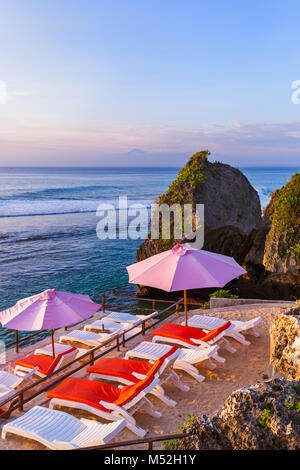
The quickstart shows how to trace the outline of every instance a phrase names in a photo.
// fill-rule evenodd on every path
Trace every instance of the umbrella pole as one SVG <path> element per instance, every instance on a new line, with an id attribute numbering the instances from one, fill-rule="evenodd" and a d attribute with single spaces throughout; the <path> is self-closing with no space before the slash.
<path id="1" fill-rule="evenodd" d="M 187 290 L 184 290 L 184 303 L 185 319 L 185 326 L 188 326 L 187 310 Z"/>
<path id="2" fill-rule="evenodd" d="M 54 339 L 54 331 L 52 328 L 51 332 L 51 336 L 52 348 L 52 353 L 53 359 L 55 358 L 55 354 Z"/>

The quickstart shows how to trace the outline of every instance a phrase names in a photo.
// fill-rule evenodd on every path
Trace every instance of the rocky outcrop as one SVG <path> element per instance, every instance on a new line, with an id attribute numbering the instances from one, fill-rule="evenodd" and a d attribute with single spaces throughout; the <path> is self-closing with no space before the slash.
<path id="1" fill-rule="evenodd" d="M 229 165 L 218 162 L 213 163 L 208 160 L 209 152 L 203 151 L 192 156 L 186 165 L 180 171 L 177 178 L 170 186 L 167 192 L 159 197 L 157 203 L 171 206 L 176 203 L 181 205 L 189 203 L 193 204 L 193 226 L 195 230 L 195 204 L 204 204 L 205 210 L 205 240 L 204 249 L 235 257 L 236 260 L 242 262 L 250 248 L 249 241 L 249 235 L 259 227 L 262 222 L 260 201 L 256 191 L 241 171 Z M 164 240 L 161 236 L 157 239 L 148 238 L 142 243 L 137 252 L 137 262 L 148 257 L 171 248 L 175 244 L 185 240 L 173 239 L 171 230 L 171 240 Z M 140 288 L 138 294 L 145 295 L 151 290 L 146 288 Z"/>
<path id="2" fill-rule="evenodd" d="M 270 361 L 276 371 L 284 373 L 288 379 L 300 380 L 300 307 L 295 307 L 285 313 L 277 315 L 271 326 L 270 331 L 271 342 L 270 349 Z"/>
<path id="3" fill-rule="evenodd" d="M 205 204 L 205 239 L 203 249 L 232 257 L 247 270 L 248 274 L 229 284 L 228 288 L 242 297 L 269 299 L 283 299 L 288 300 L 300 297 L 300 174 L 295 174 L 287 185 L 273 192 L 271 199 L 262 217 L 258 195 L 246 178 L 240 171 L 230 166 L 218 162 L 212 163 L 208 161 L 209 152 L 203 151 L 194 155 L 179 173 L 177 178 L 170 186 L 167 192 L 159 197 L 158 202 L 170 205 L 180 203 Z M 170 240 L 152 239 L 150 237 L 141 244 L 137 252 L 137 262 L 170 248 L 176 243 L 189 240 L 171 238 Z M 157 290 L 140 287 L 137 295 L 156 296 Z M 192 293 L 196 297 L 206 297 L 210 291 L 200 290 Z M 193 228 L 195 225 L 195 216 L 193 212 Z"/>
<path id="4" fill-rule="evenodd" d="M 285 186 L 273 194 L 271 200 L 266 217 L 269 217 L 271 224 L 270 230 L 266 238 L 263 263 L 267 270 L 276 273 L 289 273 L 295 276 L 300 276 L 300 174 L 296 173 Z"/>
<path id="5" fill-rule="evenodd" d="M 270 298 L 272 298 L 273 292 L 277 292 L 277 299 L 282 298 L 286 299 L 300 297 L 300 174 L 296 173 L 286 185 L 282 188 L 272 193 L 270 202 L 264 212 L 263 220 L 261 225 L 254 235 L 252 246 L 245 258 L 244 263 L 253 280 L 260 284 Z"/>
<path id="6" fill-rule="evenodd" d="M 176 450 L 300 450 L 300 384 L 277 379 L 270 382 L 259 384 L 233 392 L 225 402 L 221 411 L 210 418 L 206 416 L 195 418 L 186 428 L 186 432 L 193 432 L 194 436 L 175 441 L 174 446 Z"/>

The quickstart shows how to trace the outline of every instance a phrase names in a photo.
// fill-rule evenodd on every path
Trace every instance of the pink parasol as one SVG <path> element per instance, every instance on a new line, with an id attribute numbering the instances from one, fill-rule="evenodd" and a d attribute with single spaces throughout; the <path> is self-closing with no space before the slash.
<path id="1" fill-rule="evenodd" d="M 58 292 L 54 289 L 49 289 L 39 294 L 20 300 L 12 307 L 0 312 L 0 320 L 3 327 L 23 331 L 51 330 L 53 350 L 54 357 L 54 349 L 53 330 L 59 328 L 69 326 L 80 322 L 88 318 L 95 313 L 101 306 L 91 300 L 89 296 L 85 295 L 62 292 Z"/>
<path id="2" fill-rule="evenodd" d="M 174 246 L 173 249 L 163 252 L 127 267 L 130 283 L 139 284 L 157 288 L 170 292 L 180 290 L 184 290 L 186 325 L 187 323 L 187 290 L 201 288 L 222 287 L 230 281 L 235 278 L 247 272 L 231 257 L 226 256 L 203 250 L 194 249 L 188 244 Z"/>

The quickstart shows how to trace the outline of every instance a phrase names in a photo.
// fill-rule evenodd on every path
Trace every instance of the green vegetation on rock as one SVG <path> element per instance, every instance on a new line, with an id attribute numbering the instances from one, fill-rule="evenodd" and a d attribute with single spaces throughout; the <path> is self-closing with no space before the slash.
<path id="1" fill-rule="evenodd" d="M 179 434 L 184 433 L 189 426 L 195 421 L 196 417 L 195 415 L 191 414 L 189 414 L 187 420 L 182 419 L 184 421 L 182 425 L 178 428 L 177 432 L 173 432 L 172 434 Z M 168 440 L 163 443 L 164 449 L 167 450 L 176 450 L 178 447 L 178 439 L 171 439 L 173 440 Z"/>
<path id="2" fill-rule="evenodd" d="M 213 292 L 215 293 L 210 294 L 210 298 L 224 298 L 237 299 L 240 297 L 237 295 L 231 294 L 229 290 L 221 289 L 220 290 Z"/>
<path id="3" fill-rule="evenodd" d="M 300 173 L 295 173 L 285 187 L 275 193 L 274 211 L 271 216 L 272 228 L 274 235 L 278 235 L 283 232 L 287 232 L 286 237 L 286 242 L 280 247 L 279 256 L 282 258 L 288 254 L 295 254 L 296 259 L 300 259 L 300 241 L 297 235 L 297 229 L 300 225 Z"/>
<path id="4" fill-rule="evenodd" d="M 270 428 L 272 412 L 268 409 L 264 409 L 259 420 L 259 424 L 263 427 L 265 427 Z"/>
<path id="5" fill-rule="evenodd" d="M 177 203 L 181 204 L 194 201 L 190 200 L 191 190 L 199 191 L 205 180 L 204 166 L 205 162 L 208 162 L 209 151 L 201 151 L 196 153 L 191 157 L 186 165 L 180 170 L 176 179 L 171 184 L 165 194 L 159 197 L 158 203 L 161 204 L 165 202 L 172 203 Z"/>

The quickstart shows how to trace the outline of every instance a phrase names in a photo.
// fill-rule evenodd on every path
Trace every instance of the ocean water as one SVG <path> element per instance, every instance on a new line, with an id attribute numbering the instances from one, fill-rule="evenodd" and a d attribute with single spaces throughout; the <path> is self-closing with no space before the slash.
<path id="1" fill-rule="evenodd" d="M 50 288 L 87 294 L 94 297 L 106 292 L 134 294 L 135 287 L 128 285 L 126 266 L 135 262 L 136 251 L 142 240 L 110 240 L 100 241 L 96 234 L 96 226 L 99 220 L 95 211 L 100 203 L 115 204 L 119 196 L 127 196 L 130 203 L 141 203 L 149 207 L 156 197 L 165 191 L 178 173 L 179 168 L 0 168 L 0 311 L 11 306 L 19 299 Z M 271 192 L 285 185 L 297 168 L 243 168 L 242 170 L 259 194 L 263 208 L 267 203 Z M 121 231 L 127 228 L 119 226 Z"/>

